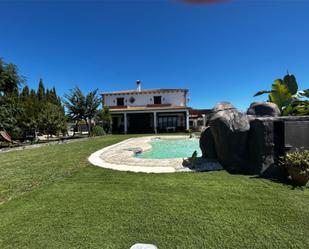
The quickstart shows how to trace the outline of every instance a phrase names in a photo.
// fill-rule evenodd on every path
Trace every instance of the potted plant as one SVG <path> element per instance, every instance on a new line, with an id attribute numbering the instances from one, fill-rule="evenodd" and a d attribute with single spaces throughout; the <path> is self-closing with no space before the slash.
<path id="1" fill-rule="evenodd" d="M 292 152 L 288 152 L 285 156 L 281 158 L 280 162 L 282 166 L 283 166 L 287 169 L 288 173 L 292 179 L 297 185 L 304 186 L 306 185 L 309 179 L 309 151 L 307 150 L 303 150 L 297 149 L 296 151 Z"/>

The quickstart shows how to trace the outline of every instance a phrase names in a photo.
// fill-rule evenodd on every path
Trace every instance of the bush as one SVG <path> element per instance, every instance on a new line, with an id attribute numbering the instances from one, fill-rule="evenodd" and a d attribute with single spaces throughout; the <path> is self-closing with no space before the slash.
<path id="1" fill-rule="evenodd" d="M 97 122 L 102 125 L 103 128 L 106 133 L 109 133 L 111 129 L 111 126 L 112 118 L 108 107 L 105 107 L 101 110 L 97 111 L 96 118 Z"/>
<path id="2" fill-rule="evenodd" d="M 285 156 L 281 158 L 280 163 L 283 166 L 289 170 L 289 169 L 294 171 L 301 175 L 304 175 L 309 176 L 309 151 L 307 150 L 302 150 L 298 149 L 294 152 L 291 152 L 286 154 Z"/>
<path id="3" fill-rule="evenodd" d="M 193 134 L 191 133 L 193 132 L 192 129 L 186 129 L 186 131 L 185 132 L 189 134 Z"/>
<path id="4" fill-rule="evenodd" d="M 93 129 L 93 133 L 92 131 L 93 135 L 94 136 L 102 136 L 106 134 L 104 130 L 101 126 L 94 126 Z"/>

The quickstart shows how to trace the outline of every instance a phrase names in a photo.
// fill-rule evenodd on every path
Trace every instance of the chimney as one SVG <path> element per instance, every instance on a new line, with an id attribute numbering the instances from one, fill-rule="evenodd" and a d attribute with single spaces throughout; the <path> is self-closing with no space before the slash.
<path id="1" fill-rule="evenodd" d="M 141 81 L 140 80 L 136 80 L 136 84 L 137 86 L 136 90 L 139 91 L 141 91 Z"/>

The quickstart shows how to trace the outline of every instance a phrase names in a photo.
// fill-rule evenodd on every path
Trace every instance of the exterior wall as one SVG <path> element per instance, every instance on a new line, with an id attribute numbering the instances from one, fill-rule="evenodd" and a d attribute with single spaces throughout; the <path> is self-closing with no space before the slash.
<path id="1" fill-rule="evenodd" d="M 178 106 L 182 106 L 186 107 L 186 93 L 184 92 L 173 92 L 169 93 L 134 93 L 130 94 L 108 95 L 104 95 L 104 100 L 103 105 L 106 106 L 117 106 L 117 98 L 124 98 L 124 105 L 129 106 L 144 106 L 154 104 L 154 96 L 162 96 L 162 104 L 170 104 Z M 129 99 L 133 96 L 135 100 L 134 103 L 130 103 Z"/>

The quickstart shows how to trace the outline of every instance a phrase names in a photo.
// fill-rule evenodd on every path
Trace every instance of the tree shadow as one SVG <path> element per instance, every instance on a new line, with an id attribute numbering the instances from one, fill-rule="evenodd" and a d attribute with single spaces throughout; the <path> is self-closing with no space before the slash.
<path id="1" fill-rule="evenodd" d="M 303 191 L 308 188 L 309 188 L 309 186 L 302 186 L 298 185 L 294 182 L 293 182 L 291 178 L 287 177 L 286 178 L 282 178 L 266 177 L 262 175 L 254 175 L 256 176 L 251 176 L 248 178 L 253 179 L 262 179 L 277 183 L 288 187 L 292 190 L 299 190 Z"/>

